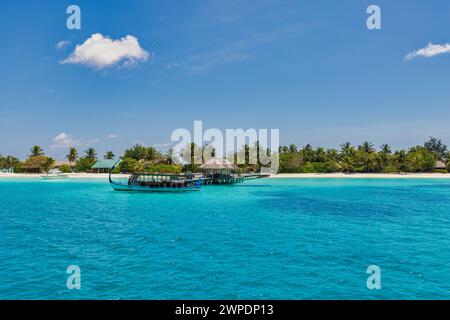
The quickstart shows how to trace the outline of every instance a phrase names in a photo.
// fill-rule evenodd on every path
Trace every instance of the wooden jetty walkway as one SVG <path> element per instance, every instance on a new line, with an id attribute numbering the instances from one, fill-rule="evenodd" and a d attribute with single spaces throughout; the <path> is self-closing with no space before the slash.
<path id="1" fill-rule="evenodd" d="M 235 184 L 245 182 L 243 181 L 258 179 L 262 178 L 266 178 L 270 176 L 270 174 L 243 174 L 241 175 L 220 175 L 208 176 L 200 178 L 201 182 L 202 180 L 202 185 L 214 185 L 231 184 Z"/>

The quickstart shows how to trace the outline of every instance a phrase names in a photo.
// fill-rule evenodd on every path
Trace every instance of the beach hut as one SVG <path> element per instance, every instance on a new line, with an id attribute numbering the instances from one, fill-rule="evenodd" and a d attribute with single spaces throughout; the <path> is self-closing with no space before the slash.
<path id="1" fill-rule="evenodd" d="M 228 160 L 226 159 L 212 158 L 210 159 L 200 166 L 200 169 L 207 174 L 230 174 L 234 171 L 238 169 L 239 168 Z"/>
<path id="2" fill-rule="evenodd" d="M 209 179 L 212 179 L 213 183 L 226 183 L 233 179 L 233 171 L 238 170 L 238 167 L 226 159 L 212 158 L 207 160 L 204 164 L 200 166 L 200 170 L 204 173 L 205 177 Z"/>
<path id="3" fill-rule="evenodd" d="M 435 166 L 435 170 L 445 170 L 446 168 L 446 166 L 444 162 L 442 161 L 437 161 Z"/>
<path id="4" fill-rule="evenodd" d="M 108 173 L 109 171 L 114 165 L 117 161 L 113 159 L 101 159 L 103 160 L 99 160 L 93 165 L 92 170 L 97 173 Z"/>
<path id="5" fill-rule="evenodd" d="M 43 156 L 32 156 L 23 162 L 22 167 L 22 171 L 25 173 L 41 173 L 43 169 L 44 165 L 48 158 L 49 157 Z"/>

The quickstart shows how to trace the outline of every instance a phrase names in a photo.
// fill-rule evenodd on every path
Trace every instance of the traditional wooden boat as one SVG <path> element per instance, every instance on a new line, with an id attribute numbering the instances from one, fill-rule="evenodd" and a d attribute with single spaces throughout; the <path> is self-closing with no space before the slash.
<path id="1" fill-rule="evenodd" d="M 140 192 L 176 192 L 197 191 L 201 190 L 202 183 L 201 179 L 197 178 L 193 175 L 189 174 L 168 174 L 146 173 L 133 173 L 130 177 L 127 182 L 117 182 L 112 180 L 111 174 L 115 166 L 115 164 L 109 173 L 109 181 L 113 189 L 117 191 Z"/>

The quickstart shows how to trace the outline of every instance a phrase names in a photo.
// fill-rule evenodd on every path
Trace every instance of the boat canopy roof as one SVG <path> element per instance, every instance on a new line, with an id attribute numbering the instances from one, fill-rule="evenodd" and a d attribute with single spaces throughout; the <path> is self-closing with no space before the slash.
<path id="1" fill-rule="evenodd" d="M 148 180 L 165 180 L 163 181 L 172 180 L 193 180 L 195 176 L 192 174 L 174 174 L 160 173 L 162 174 L 154 173 L 134 173 L 131 178 L 132 180 L 136 179 L 141 180 L 141 179 Z"/>
<path id="2" fill-rule="evenodd" d="M 191 177 L 195 175 L 193 174 L 178 174 L 160 173 L 150 173 L 141 172 L 137 173 L 133 173 L 133 175 L 140 176 L 155 176 L 172 177 Z"/>

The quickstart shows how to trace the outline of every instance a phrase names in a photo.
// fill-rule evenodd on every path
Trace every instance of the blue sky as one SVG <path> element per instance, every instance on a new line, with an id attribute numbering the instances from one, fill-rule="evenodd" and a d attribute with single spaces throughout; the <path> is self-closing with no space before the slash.
<path id="1" fill-rule="evenodd" d="M 135 142 L 162 147 L 170 142 L 170 133 L 177 128 L 192 128 L 194 120 L 202 120 L 205 128 L 279 128 L 282 144 L 294 143 L 300 145 L 309 142 L 316 146 L 337 147 L 344 141 L 359 143 L 367 139 L 376 144 L 389 143 L 396 148 L 422 143 L 429 136 L 438 136 L 450 145 L 450 54 L 445 51 L 450 39 L 450 1 L 405 0 L 389 1 L 280 1 L 270 0 L 248 1 L 226 0 L 190 1 L 86 1 L 12 1 L 1 3 L 0 33 L 0 153 L 25 157 L 32 145 L 38 144 L 57 159 L 63 159 L 68 144 L 74 144 L 82 151 L 91 145 L 101 154 L 110 149 L 118 153 Z M 99 68 L 78 63 L 61 63 L 73 53 L 76 45 L 80 45 L 97 32 L 116 41 L 131 34 L 148 55 L 147 59 L 137 59 L 131 67 L 121 61 L 108 67 Z M 368 4 L 378 4 L 382 11 L 382 30 L 368 30 L 366 26 Z M 66 25 L 66 9 L 71 3 L 81 7 L 81 30 L 67 30 Z M 405 60 L 406 54 L 425 47 L 431 42 L 443 49 L 442 54 Z M 55 48 L 62 40 L 69 44 L 64 48 Z"/>

